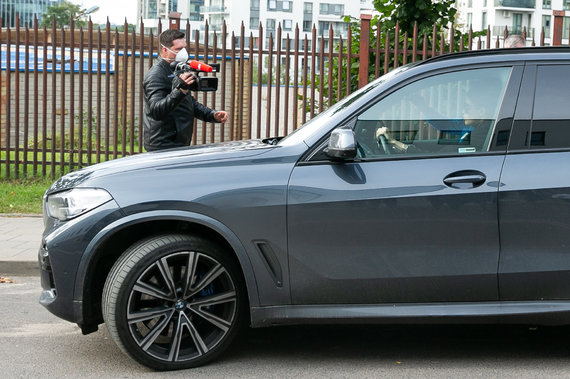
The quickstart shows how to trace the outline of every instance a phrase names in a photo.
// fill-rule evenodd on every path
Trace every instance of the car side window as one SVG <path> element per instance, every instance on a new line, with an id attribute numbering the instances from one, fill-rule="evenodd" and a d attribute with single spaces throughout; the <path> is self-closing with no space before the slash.
<path id="1" fill-rule="evenodd" d="M 382 99 L 358 116 L 354 129 L 358 145 L 358 154 L 360 158 L 384 158 L 393 156 L 420 155 L 444 155 L 467 154 L 488 151 L 495 123 L 511 71 L 511 67 L 498 67 L 466 70 L 436 75 L 418 80 L 399 89 Z"/>
<path id="2" fill-rule="evenodd" d="M 537 67 L 536 87 L 534 100 L 533 115 L 533 120 L 531 125 L 530 136 L 528 134 L 525 145 L 532 149 L 551 148 L 566 148 L 570 147 L 570 110 L 568 106 L 568 91 L 570 87 L 570 65 L 546 65 Z"/>

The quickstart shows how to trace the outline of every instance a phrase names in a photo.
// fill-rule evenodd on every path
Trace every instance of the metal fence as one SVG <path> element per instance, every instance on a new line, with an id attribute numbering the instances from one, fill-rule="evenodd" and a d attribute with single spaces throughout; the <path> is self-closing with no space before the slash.
<path id="1" fill-rule="evenodd" d="M 84 29 L 73 26 L 62 28 L 40 28 L 36 20 L 33 27 L 4 28 L 0 30 L 1 53 L 0 58 L 0 177 L 9 178 L 56 176 L 94 163 L 142 152 L 142 126 L 143 108 L 142 79 L 159 51 L 156 37 L 152 33 L 146 34 L 144 24 L 139 25 L 140 33 L 112 30 L 108 22 L 103 29 L 94 29 L 91 23 Z M 298 25 L 292 34 L 284 34 L 280 26 L 266 38 L 260 24 L 258 37 L 247 36 L 242 24 L 240 36 L 229 35 L 224 24 L 222 31 L 210 33 L 207 23 L 205 30 L 186 35 L 190 56 L 207 63 L 220 63 L 219 88 L 216 93 L 193 93 L 198 100 L 209 107 L 228 111 L 231 116 L 227 124 L 216 124 L 199 121 L 195 123 L 192 144 L 197 144 L 286 135 L 358 87 L 399 65 L 452 51 L 481 48 L 482 40 L 473 38 L 472 32 L 458 40 L 455 33 L 443 34 L 434 28 L 432 34 L 419 36 L 416 29 L 411 37 L 396 29 L 387 33 L 376 32 L 375 39 L 361 38 L 359 52 L 353 52 L 351 29 L 346 39 L 335 35 L 331 26 L 327 34 L 317 35 L 316 27 L 301 39 Z M 361 36 L 369 36 L 370 19 L 363 16 L 360 27 Z M 494 47 L 488 37 L 484 47 Z M 187 20 L 185 30 L 192 30 Z M 159 23 L 158 34 L 163 29 Z"/>

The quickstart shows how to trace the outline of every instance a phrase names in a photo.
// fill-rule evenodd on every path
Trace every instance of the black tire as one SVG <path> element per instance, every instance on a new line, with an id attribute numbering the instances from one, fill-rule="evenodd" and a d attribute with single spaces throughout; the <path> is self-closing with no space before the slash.
<path id="1" fill-rule="evenodd" d="M 175 370 L 200 366 L 214 359 L 226 349 L 239 331 L 247 314 L 246 292 L 241 273 L 233 257 L 213 242 L 199 237 L 178 234 L 158 236 L 142 241 L 128 249 L 115 264 L 111 270 L 104 286 L 102 302 L 104 320 L 113 339 L 122 350 L 143 365 L 158 370 Z"/>

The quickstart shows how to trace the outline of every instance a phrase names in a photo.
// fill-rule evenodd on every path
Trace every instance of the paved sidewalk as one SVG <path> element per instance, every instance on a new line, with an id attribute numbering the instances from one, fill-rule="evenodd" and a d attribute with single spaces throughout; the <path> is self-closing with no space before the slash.
<path id="1" fill-rule="evenodd" d="M 0 215 L 0 276 L 35 275 L 39 275 L 38 260 L 38 252 L 41 242 L 43 227 L 43 220 L 41 216 L 36 216 L 4 215 Z"/>

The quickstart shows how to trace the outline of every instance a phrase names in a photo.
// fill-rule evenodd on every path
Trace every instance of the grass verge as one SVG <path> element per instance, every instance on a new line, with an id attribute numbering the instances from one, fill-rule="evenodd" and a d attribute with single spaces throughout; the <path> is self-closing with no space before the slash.
<path id="1" fill-rule="evenodd" d="M 16 158 L 14 152 L 10 152 L 9 159 L 6 155 L 6 152 L 0 152 L 0 213 L 15 214 L 42 214 L 42 197 L 44 193 L 55 180 L 70 170 L 68 166 L 64 166 L 62 171 L 60 165 L 47 165 L 45 169 L 46 177 L 42 176 L 42 168 L 39 164 L 33 165 L 34 157 L 32 152 L 28 152 L 26 156 L 26 164 L 24 164 L 24 157 L 22 153 Z M 51 154 L 41 157 L 46 161 L 51 160 Z"/>
<path id="2" fill-rule="evenodd" d="M 0 213 L 29 214 L 42 214 L 42 197 L 44 193 L 53 181 L 51 178 L 35 178 L 33 179 L 5 180 L 0 180 Z"/>

